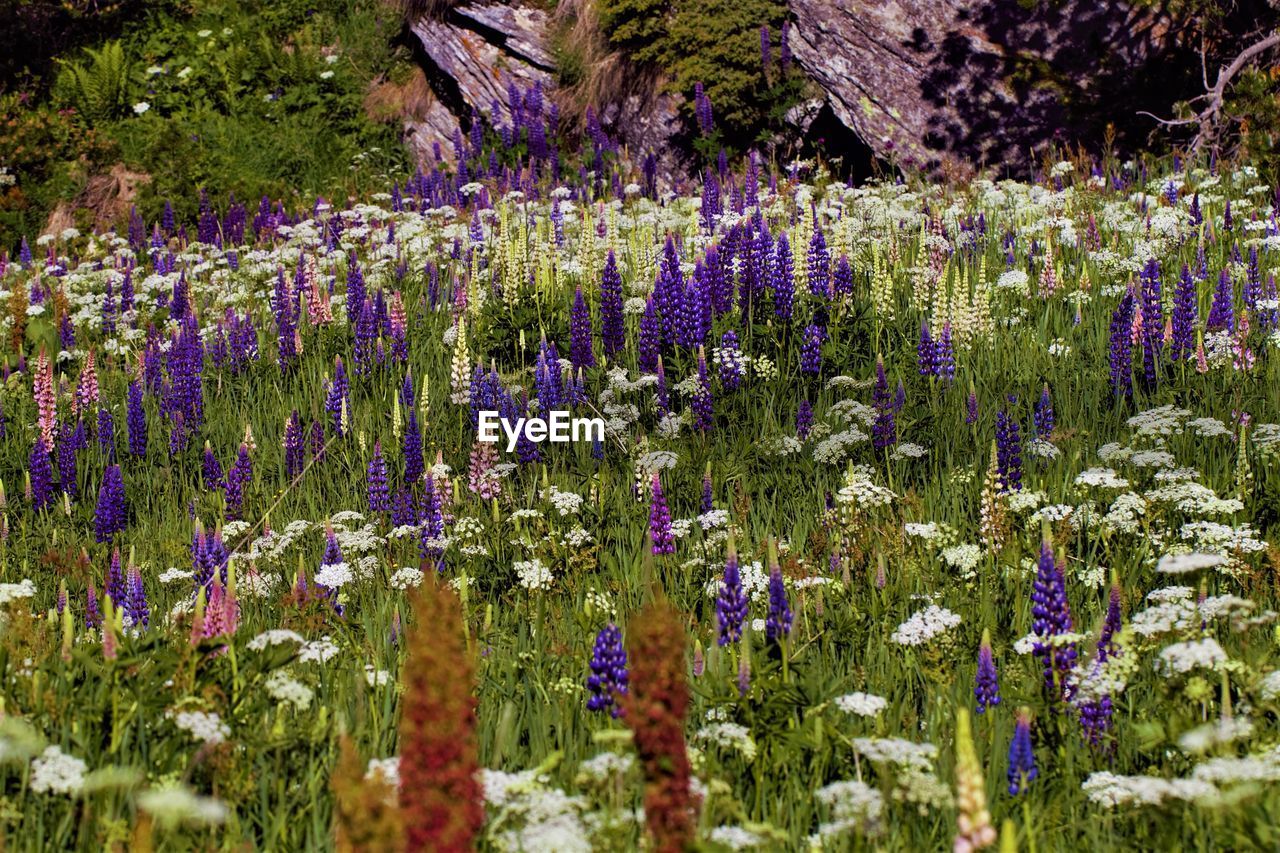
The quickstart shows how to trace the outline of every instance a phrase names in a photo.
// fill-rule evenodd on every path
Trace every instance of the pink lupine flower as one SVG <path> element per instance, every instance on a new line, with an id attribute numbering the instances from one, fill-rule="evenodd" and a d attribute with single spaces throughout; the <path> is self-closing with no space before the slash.
<path id="1" fill-rule="evenodd" d="M 99 386 L 95 363 L 95 352 L 91 349 L 87 356 L 85 364 L 82 370 L 76 392 L 76 412 L 81 413 L 92 410 L 99 400 Z"/>
<path id="2" fill-rule="evenodd" d="M 33 379 L 33 393 L 38 409 L 38 423 L 41 435 L 47 448 L 53 448 L 57 414 L 56 394 L 53 383 L 52 365 L 43 346 L 36 363 Z"/>

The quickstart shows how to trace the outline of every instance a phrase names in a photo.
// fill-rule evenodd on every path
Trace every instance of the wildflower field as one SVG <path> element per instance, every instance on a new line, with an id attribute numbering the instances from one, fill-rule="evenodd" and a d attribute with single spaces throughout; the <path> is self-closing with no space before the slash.
<path id="1" fill-rule="evenodd" d="M 359 200 L 293 210 L 201 196 L 196 221 L 134 216 L 126 229 L 34 239 L 0 263 L 5 363 L 0 393 L 0 825 L 7 850 L 849 850 L 1274 849 L 1280 842 L 1280 628 L 1277 618 L 1280 518 L 1280 196 L 1248 167 L 1208 161 L 1061 161 L 1030 182 L 886 180 L 850 188 L 817 169 L 719 164 L 683 193 L 657 193 L 651 173 L 624 174 L 595 136 L 596 172 L 570 176 L 539 141 L 539 102 L 525 102 L 527 164 L 499 163 L 480 138 L 457 139 L 457 159 Z M 605 421 L 602 441 L 477 441 L 481 412 L 517 419 L 560 410 Z"/>

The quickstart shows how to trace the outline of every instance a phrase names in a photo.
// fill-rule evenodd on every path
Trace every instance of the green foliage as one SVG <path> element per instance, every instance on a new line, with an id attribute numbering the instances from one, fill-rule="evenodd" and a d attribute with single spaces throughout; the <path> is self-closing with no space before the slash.
<path id="1" fill-rule="evenodd" d="M 667 29 L 672 6 L 669 0 L 598 0 L 597 9 L 601 26 L 607 34 L 610 45 L 625 51 L 639 62 L 662 61 L 666 56 L 666 46 L 669 36 Z"/>
<path id="2" fill-rule="evenodd" d="M 194 215 L 194 187 L 205 186 L 214 198 L 232 193 L 243 199 L 347 194 L 386 184 L 388 174 L 406 168 L 394 126 L 367 118 L 361 105 L 369 82 L 409 65 L 408 52 L 392 44 L 400 21 L 374 0 L 354 3 L 244 0 L 207 0 L 188 7 L 166 6 L 127 26 L 121 38 L 86 50 L 84 56 L 59 60 L 62 69 L 49 103 L 30 95 L 9 96 L 11 121 L 0 129 L 0 161 L 13 183 L 0 188 L 0 245 L 11 249 L 24 234 L 35 236 L 55 202 L 72 199 L 87 177 L 105 170 L 115 158 L 152 179 L 140 189 L 137 206 L 149 220 L 157 217 L 166 199 L 172 199 L 180 215 Z"/>
<path id="3" fill-rule="evenodd" d="M 670 88 L 686 96 L 686 114 L 693 120 L 692 94 L 696 83 L 702 83 L 712 103 L 717 133 L 709 139 L 695 140 L 694 145 L 705 160 L 713 159 L 722 147 L 734 154 L 767 142 L 781 127 L 784 113 L 802 97 L 803 85 L 801 75 L 783 70 L 777 62 L 779 32 L 786 15 L 786 4 L 775 0 L 706 0 L 672 3 L 653 0 L 607 0 L 599 5 L 600 21 L 612 46 L 626 50 L 634 60 L 657 64 L 671 76 Z M 769 27 L 776 57 L 767 70 L 761 66 L 760 27 Z"/>
<path id="4" fill-rule="evenodd" d="M 120 41 L 112 41 L 99 48 L 86 48 L 87 63 L 71 60 L 60 60 L 62 68 L 55 85 L 55 97 L 73 108 L 92 123 L 120 117 L 125 111 L 128 97 L 130 65 Z"/>

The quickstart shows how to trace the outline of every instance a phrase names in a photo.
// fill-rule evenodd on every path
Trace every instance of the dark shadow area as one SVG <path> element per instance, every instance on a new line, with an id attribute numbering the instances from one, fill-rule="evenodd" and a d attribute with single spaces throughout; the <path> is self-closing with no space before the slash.
<path id="1" fill-rule="evenodd" d="M 1158 127 L 1152 119 L 1137 114 L 1141 110 L 1169 116 L 1175 103 L 1203 92 L 1198 39 L 1182 24 L 1151 7 L 1115 0 L 1025 4 L 1012 0 L 997 0 L 960 11 L 953 25 L 936 44 L 919 28 L 904 46 L 930 56 L 920 93 L 934 108 L 925 142 L 931 150 L 949 152 L 981 165 L 1019 163 L 1011 172 L 1025 174 L 1033 159 L 1050 144 L 1080 144 L 1098 151 L 1110 125 L 1120 150 L 1132 150 L 1149 143 Z M 1246 0 L 1224 10 L 1224 31 L 1245 37 L 1278 14 L 1265 2 Z M 1232 45 L 1217 45 L 1219 54 L 1232 55 Z"/>

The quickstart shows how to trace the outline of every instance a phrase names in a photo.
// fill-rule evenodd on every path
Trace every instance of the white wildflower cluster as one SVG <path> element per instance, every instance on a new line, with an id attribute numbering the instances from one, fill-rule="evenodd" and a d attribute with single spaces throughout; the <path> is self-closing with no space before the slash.
<path id="1" fill-rule="evenodd" d="M 845 460 L 852 450 L 853 446 L 866 441 L 869 437 L 864 433 L 853 426 L 843 431 L 834 433 L 821 441 L 814 447 L 813 454 L 814 460 L 820 463 L 832 465 L 839 464 Z"/>
<path id="2" fill-rule="evenodd" d="M 1167 779 L 1151 776 L 1124 776 L 1105 771 L 1092 773 L 1080 786 L 1091 802 L 1109 809 L 1124 806 L 1157 806 L 1176 801 L 1200 804 L 1210 804 L 1218 799 L 1219 791 L 1212 783 L 1197 779 Z"/>
<path id="3" fill-rule="evenodd" d="M 255 636 L 247 645 L 250 650 L 261 651 L 268 647 L 282 644 L 288 642 L 295 643 L 301 646 L 306 642 L 302 636 L 293 631 L 285 629 L 271 629 Z"/>
<path id="4" fill-rule="evenodd" d="M 279 703 L 291 705 L 298 710 L 305 710 L 310 707 L 315 692 L 306 685 L 296 680 L 283 670 L 276 670 L 265 680 L 264 687 L 268 694 Z"/>
<path id="5" fill-rule="evenodd" d="M 961 623 L 961 617 L 954 612 L 937 605 L 931 605 L 925 609 L 917 612 L 897 627 L 890 638 L 896 644 L 907 646 L 919 646 L 927 643 L 957 626 Z"/>
<path id="6" fill-rule="evenodd" d="M 620 754 L 612 752 L 603 752 L 590 759 L 582 761 L 578 766 L 579 776 L 584 778 L 588 781 L 597 784 L 612 783 L 626 775 L 634 765 L 635 761 L 634 756 L 630 754 Z"/>
<path id="7" fill-rule="evenodd" d="M 922 815 L 932 808 L 945 807 L 953 801 L 950 789 L 937 775 L 934 765 L 938 753 L 937 747 L 930 743 L 918 743 L 898 738 L 857 738 L 852 741 L 854 751 L 893 774 L 892 796 L 894 800 L 915 805 Z"/>
<path id="8" fill-rule="evenodd" d="M 828 809 L 829 820 L 821 822 L 816 833 L 820 839 L 832 838 L 851 832 L 859 832 L 869 835 L 878 834 L 884 804 L 881 792 L 859 780 L 846 780 L 829 784 L 815 791 L 816 800 Z"/>
<path id="9" fill-rule="evenodd" d="M 322 565 L 315 575 L 314 579 L 317 584 L 332 589 L 339 589 L 351 582 L 355 577 L 349 564 L 345 562 Z"/>
<path id="10" fill-rule="evenodd" d="M 230 729 L 215 712 L 193 711 L 170 711 L 165 715 L 173 720 L 175 726 L 189 733 L 194 739 L 209 745 L 215 745 L 224 742 L 230 735 Z"/>
<path id="11" fill-rule="evenodd" d="M 739 724 L 728 722 L 718 722 L 700 728 L 694 735 L 695 742 L 700 742 L 716 746 L 723 750 L 731 750 L 739 753 L 748 761 L 753 761 L 756 755 L 757 749 L 755 742 L 747 728 Z"/>
<path id="12" fill-rule="evenodd" d="M 50 793 L 71 796 L 79 793 L 83 786 L 87 765 L 83 760 L 65 753 L 56 745 L 50 745 L 38 756 L 32 760 L 30 768 L 29 787 L 37 793 Z"/>
<path id="13" fill-rule="evenodd" d="M 845 476 L 843 485 L 836 495 L 835 500 L 839 503 L 851 506 L 859 510 L 868 510 L 888 506 L 896 497 L 892 490 L 875 484 L 872 480 L 873 473 L 871 467 L 864 465 L 856 465 L 850 467 Z"/>
<path id="14" fill-rule="evenodd" d="M 1252 737 L 1255 730 L 1253 722 L 1248 716 L 1224 717 L 1201 725 L 1182 734 L 1178 739 L 1179 748 L 1184 752 L 1191 754 L 1202 754 L 1218 747 L 1232 744 Z"/>
<path id="15" fill-rule="evenodd" d="M 888 705 L 888 701 L 884 698 L 876 695 L 863 692 L 854 692 L 836 698 L 834 701 L 837 707 L 842 711 L 849 714 L 865 717 L 874 717 L 883 712 Z"/>
<path id="16" fill-rule="evenodd" d="M 1184 674 L 1196 669 L 1205 669 L 1216 672 L 1228 660 L 1228 656 L 1217 641 L 1211 637 L 1202 639 L 1175 643 L 1161 649 L 1158 655 L 1157 668 L 1168 674 Z"/>
<path id="17" fill-rule="evenodd" d="M 364 778 L 370 780 L 379 776 L 385 783 L 393 788 L 398 789 L 400 785 L 400 756 L 393 756 L 383 759 L 371 758 L 368 763 Z"/>
<path id="18" fill-rule="evenodd" d="M 401 567 L 394 572 L 389 580 L 391 587 L 398 590 L 406 590 L 418 587 L 422 582 L 424 578 L 423 572 L 415 567 Z"/>
<path id="19" fill-rule="evenodd" d="M 742 826 L 732 825 L 727 825 L 714 828 L 708 834 L 708 839 L 717 845 L 736 851 L 758 849 L 766 844 L 766 838 Z"/>
<path id="20" fill-rule="evenodd" d="M 0 606 L 8 604 L 14 601 L 32 598 L 36 593 L 36 588 L 32 580 L 25 579 L 17 583 L 0 583 Z"/>
<path id="21" fill-rule="evenodd" d="M 1118 475 L 1114 469 L 1105 467 L 1094 467 L 1081 472 L 1074 480 L 1075 485 L 1083 487 L 1125 489 L 1129 488 L 1129 482 Z"/>
<path id="22" fill-rule="evenodd" d="M 942 549 L 941 558 L 948 566 L 959 571 L 966 580 L 977 576 L 976 569 L 984 557 L 985 551 L 981 546 L 971 543 L 963 543 Z"/>
<path id="23" fill-rule="evenodd" d="M 139 808 L 153 816 L 160 825 L 175 826 L 180 824 L 209 826 L 223 824 L 230 810 L 223 802 L 215 798 L 196 794 L 185 786 L 169 785 L 141 792 L 136 800 Z"/>
<path id="24" fill-rule="evenodd" d="M 1173 575 L 1181 575 L 1219 566 L 1225 563 L 1226 559 L 1222 555 L 1193 552 L 1183 553 L 1166 554 L 1159 559 L 1156 569 L 1158 573 Z"/>
<path id="25" fill-rule="evenodd" d="M 327 635 L 318 640 L 304 643 L 299 653 L 298 660 L 304 663 L 326 663 L 340 652 L 338 647 Z"/>
<path id="26" fill-rule="evenodd" d="M 571 853 L 591 853 L 594 849 L 589 828 L 583 818 L 588 804 L 584 797 L 568 795 L 563 791 L 550 785 L 546 777 L 529 770 L 515 774 L 483 768 L 480 775 L 486 805 L 496 814 L 501 814 L 504 819 L 496 822 L 496 833 L 490 839 L 498 849 L 510 851 L 553 850 Z"/>
<path id="27" fill-rule="evenodd" d="M 542 499 L 551 503 L 561 516 L 576 514 L 584 503 L 584 498 L 577 493 L 563 491 L 553 485 L 541 491 L 540 495 Z"/>
<path id="28" fill-rule="evenodd" d="M 542 563 L 537 557 L 527 561 L 518 561 L 514 563 L 514 568 L 517 574 L 520 585 L 528 591 L 545 591 L 550 589 L 554 579 L 551 570 Z"/>

